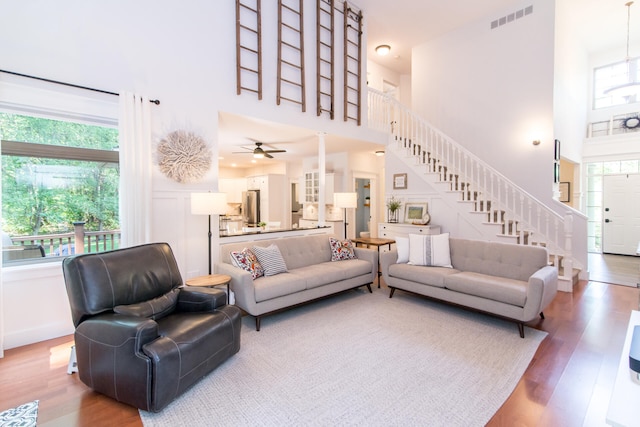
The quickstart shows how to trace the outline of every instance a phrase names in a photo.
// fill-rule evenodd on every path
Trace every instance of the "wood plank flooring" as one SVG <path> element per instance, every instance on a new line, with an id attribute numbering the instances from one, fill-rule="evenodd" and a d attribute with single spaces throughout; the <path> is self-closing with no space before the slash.
<path id="1" fill-rule="evenodd" d="M 574 293 L 559 293 L 545 313 L 547 319 L 532 322 L 529 326 L 549 332 L 523 377 L 510 397 L 490 421 L 488 426 L 603 426 L 631 310 L 639 310 L 640 296 L 639 289 L 606 283 L 581 281 L 575 286 Z M 80 382 L 77 375 L 66 375 L 69 352 L 74 337 L 68 336 L 5 351 L 5 359 L 0 359 L 0 411 L 36 399 L 40 400 L 38 427 L 64 426 L 142 426 L 137 410 L 93 392 Z"/>

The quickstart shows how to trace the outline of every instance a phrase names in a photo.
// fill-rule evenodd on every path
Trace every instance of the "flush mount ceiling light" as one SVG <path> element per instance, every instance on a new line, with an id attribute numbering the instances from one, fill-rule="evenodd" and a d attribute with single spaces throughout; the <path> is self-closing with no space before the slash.
<path id="1" fill-rule="evenodd" d="M 628 81 L 629 82 L 614 86 L 604 91 L 604 94 L 614 96 L 621 97 L 630 96 L 636 94 L 640 94 L 640 83 L 631 78 L 632 75 L 631 70 L 632 63 L 629 54 L 629 41 L 630 19 L 630 7 L 635 2 L 631 1 L 624 4 L 627 8 L 627 29 L 626 50 L 627 76 Z"/>
<path id="2" fill-rule="evenodd" d="M 390 49 L 391 49 L 389 45 L 380 45 L 376 47 L 375 50 L 377 54 L 383 56 L 387 55 L 390 51 Z"/>
<path id="3" fill-rule="evenodd" d="M 385 152 L 384 150 L 379 150 L 375 152 L 375 155 L 378 156 L 382 156 L 386 153 Z"/>

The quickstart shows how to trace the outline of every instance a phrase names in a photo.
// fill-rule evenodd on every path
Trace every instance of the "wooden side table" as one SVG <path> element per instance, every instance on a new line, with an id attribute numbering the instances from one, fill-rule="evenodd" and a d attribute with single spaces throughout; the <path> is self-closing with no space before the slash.
<path id="1" fill-rule="evenodd" d="M 379 262 L 380 250 L 380 246 L 388 245 L 389 251 L 391 248 L 391 244 L 395 243 L 395 240 L 382 238 L 360 237 L 362 238 L 355 238 L 350 240 L 354 243 L 357 248 L 359 244 L 366 245 L 367 247 L 372 246 L 376 246 L 378 253 L 378 260 Z M 380 281 L 381 273 L 380 266 L 378 266 L 378 288 L 380 288 Z"/>
<path id="2" fill-rule="evenodd" d="M 229 275 L 219 274 L 212 274 L 210 275 L 200 276 L 186 280 L 185 283 L 187 286 L 200 287 L 213 287 L 226 285 L 227 291 L 227 304 L 229 304 L 230 298 L 230 288 L 229 286 L 231 278 Z"/>

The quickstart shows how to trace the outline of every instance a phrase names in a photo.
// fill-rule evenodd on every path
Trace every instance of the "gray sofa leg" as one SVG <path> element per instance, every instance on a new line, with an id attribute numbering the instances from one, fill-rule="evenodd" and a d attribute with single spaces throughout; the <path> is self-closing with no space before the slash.
<path id="1" fill-rule="evenodd" d="M 517 323 L 519 332 L 521 338 L 524 338 L 524 323 L 520 322 Z"/>
<path id="2" fill-rule="evenodd" d="M 256 316 L 255 318 L 256 326 L 256 331 L 260 331 L 260 320 L 261 320 L 260 316 Z"/>
<path id="3" fill-rule="evenodd" d="M 395 288 L 391 287 L 390 288 L 390 293 L 389 298 L 392 298 L 395 291 Z"/>
<path id="4" fill-rule="evenodd" d="M 544 313 L 542 312 L 540 312 L 540 318 L 544 320 L 545 318 Z"/>
<path id="5" fill-rule="evenodd" d="M 366 285 L 370 293 L 372 293 L 371 284 L 368 284 Z"/>

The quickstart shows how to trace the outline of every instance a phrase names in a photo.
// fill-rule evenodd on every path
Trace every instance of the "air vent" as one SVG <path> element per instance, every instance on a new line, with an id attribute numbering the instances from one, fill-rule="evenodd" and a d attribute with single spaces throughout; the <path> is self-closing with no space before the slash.
<path id="1" fill-rule="evenodd" d="M 533 4 L 525 8 L 497 19 L 491 22 L 491 29 L 494 29 L 524 17 L 533 13 Z"/>

